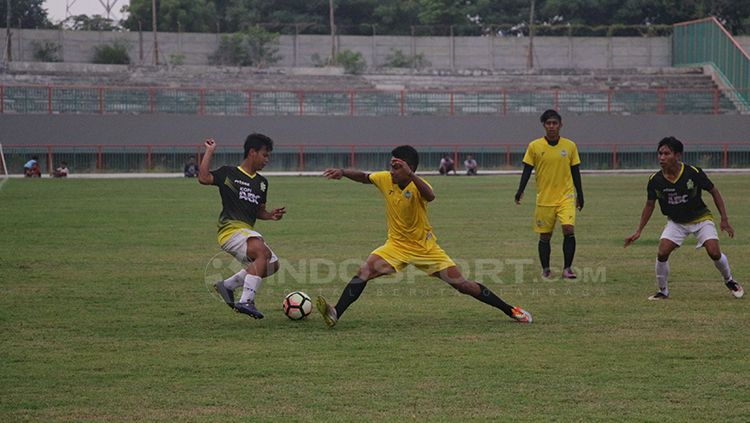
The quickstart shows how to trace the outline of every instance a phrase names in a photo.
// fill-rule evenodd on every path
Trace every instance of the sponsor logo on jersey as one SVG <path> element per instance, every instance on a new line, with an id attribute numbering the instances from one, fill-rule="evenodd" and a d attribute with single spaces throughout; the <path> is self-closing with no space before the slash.
<path id="1" fill-rule="evenodd" d="M 259 204 L 259 201 L 261 197 L 262 196 L 254 194 L 251 188 L 240 187 L 239 198 L 240 200 L 244 200 L 254 204 Z"/>
<path id="2" fill-rule="evenodd" d="M 562 151 L 561 149 L 561 153 L 560 153 L 562 157 L 566 157 L 567 155 L 567 151 L 563 149 Z"/>

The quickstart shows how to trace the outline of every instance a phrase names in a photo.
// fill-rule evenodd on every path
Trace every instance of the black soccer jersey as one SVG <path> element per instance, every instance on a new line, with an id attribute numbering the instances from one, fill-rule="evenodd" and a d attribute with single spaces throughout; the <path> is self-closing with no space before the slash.
<path id="1" fill-rule="evenodd" d="M 238 166 L 224 166 L 211 172 L 213 176 L 213 185 L 218 186 L 222 202 L 222 210 L 219 217 L 219 238 L 222 243 L 234 229 L 246 228 L 252 228 L 255 224 L 261 205 L 266 203 L 268 184 L 267 179 L 259 174 L 250 175 Z"/>
<path id="2" fill-rule="evenodd" d="M 688 165 L 683 163 L 678 179 L 673 182 L 668 180 L 661 171 L 656 173 L 651 176 L 647 186 L 648 200 L 658 200 L 661 211 L 672 221 L 685 224 L 711 218 L 711 212 L 701 198 L 702 190 L 711 190 L 714 186 L 705 173 L 700 168 Z"/>

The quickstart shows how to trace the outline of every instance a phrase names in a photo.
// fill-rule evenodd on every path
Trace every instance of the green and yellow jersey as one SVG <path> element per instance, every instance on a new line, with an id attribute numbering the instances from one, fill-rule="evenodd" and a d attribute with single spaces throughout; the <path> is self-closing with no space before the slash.
<path id="1" fill-rule="evenodd" d="M 259 174 L 249 174 L 239 166 L 224 166 L 211 172 L 213 179 L 213 185 L 219 186 L 219 191 L 222 202 L 222 210 L 219 216 L 218 225 L 218 243 L 222 244 L 231 237 L 233 233 L 240 229 L 253 229 L 259 211 L 266 202 L 268 187 L 268 180 Z"/>
<path id="2" fill-rule="evenodd" d="M 702 190 L 710 191 L 714 186 L 710 180 L 701 168 L 688 165 L 681 163 L 681 169 L 675 181 L 670 180 L 660 171 L 650 176 L 647 186 L 647 200 L 658 200 L 661 212 L 675 223 L 692 224 L 712 219 L 711 212 L 701 198 Z"/>
<path id="3" fill-rule="evenodd" d="M 392 182 L 390 172 L 385 171 L 368 174 L 369 181 L 381 192 L 385 201 L 388 232 L 388 240 L 407 248 L 411 245 L 426 248 L 435 244 L 436 238 L 432 232 L 432 228 L 427 215 L 427 202 L 413 183 L 409 183 L 403 190 L 396 184 Z"/>
<path id="4" fill-rule="evenodd" d="M 523 162 L 534 167 L 537 192 L 536 204 L 540 206 L 555 206 L 559 205 L 567 200 L 575 198 L 575 191 L 570 166 L 580 165 L 580 160 L 576 144 L 569 139 L 561 137 L 555 146 L 549 144 L 545 138 L 534 139 L 529 145 L 523 158 Z"/>

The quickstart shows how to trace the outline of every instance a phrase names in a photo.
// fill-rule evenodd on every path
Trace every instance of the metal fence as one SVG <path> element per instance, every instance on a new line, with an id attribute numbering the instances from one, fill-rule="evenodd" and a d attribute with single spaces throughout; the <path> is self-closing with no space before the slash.
<path id="1" fill-rule="evenodd" d="M 750 108 L 750 57 L 740 45 L 715 17 L 677 24 L 674 26 L 673 45 L 673 66 L 687 65 L 708 64 L 713 66 L 730 86 L 737 90 L 737 99 L 744 105 L 746 109 Z"/>
<path id="2" fill-rule="evenodd" d="M 140 145 L 119 146 L 115 145 L 24 145 L 3 145 L 8 171 L 12 174 L 22 173 L 24 164 L 33 156 L 38 156 L 41 168 L 48 173 L 62 161 L 66 161 L 72 173 L 171 172 L 181 172 L 186 162 L 193 157 L 199 163 L 201 156 L 201 146 L 174 145 L 170 146 Z M 356 145 L 335 146 L 329 145 L 290 145 L 275 147 L 266 171 L 320 171 L 329 167 L 350 167 L 371 170 L 385 169 L 389 166 L 390 152 L 395 145 L 370 146 Z M 420 146 L 420 170 L 437 170 L 440 159 L 448 153 L 458 165 L 459 172 L 463 167 L 463 162 L 468 155 L 472 155 L 478 163 L 481 170 L 509 170 L 522 168 L 522 159 L 527 145 L 444 145 Z M 637 144 L 617 144 L 579 145 L 579 151 L 583 169 L 649 169 L 657 167 L 655 147 L 653 143 Z M 686 162 L 706 168 L 750 168 L 750 143 L 703 143 L 691 144 L 683 156 Z M 222 165 L 236 165 L 242 161 L 242 145 L 226 147 L 215 154 L 212 164 L 213 169 Z"/>
<path id="3" fill-rule="evenodd" d="M 528 90 L 499 89 L 493 90 L 352 90 L 332 91 L 310 90 L 246 90 L 191 88 L 90 87 L 0 85 L 0 114 L 119 114 L 182 114 L 224 116 L 408 116 L 429 115 L 450 116 L 536 114 L 550 108 L 569 113 L 632 114 L 717 114 L 738 113 L 737 106 L 732 100 L 734 94 L 717 89 L 638 89 L 566 90 L 550 89 Z M 746 89 L 743 95 L 747 96 L 750 89 Z"/>

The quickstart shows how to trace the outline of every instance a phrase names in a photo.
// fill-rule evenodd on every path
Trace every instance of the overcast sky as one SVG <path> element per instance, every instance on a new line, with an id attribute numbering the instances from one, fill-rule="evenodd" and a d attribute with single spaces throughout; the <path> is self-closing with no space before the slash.
<path id="1" fill-rule="evenodd" d="M 78 15 L 83 14 L 91 16 L 97 14 L 106 16 L 106 10 L 102 3 L 111 5 L 114 5 L 110 17 L 114 20 L 118 20 L 122 17 L 120 11 L 123 5 L 129 4 L 129 0 L 93 0 L 45 0 L 43 7 L 47 10 L 49 19 L 54 23 L 61 21 L 66 17 L 66 6 L 69 6 L 69 15 Z"/>

